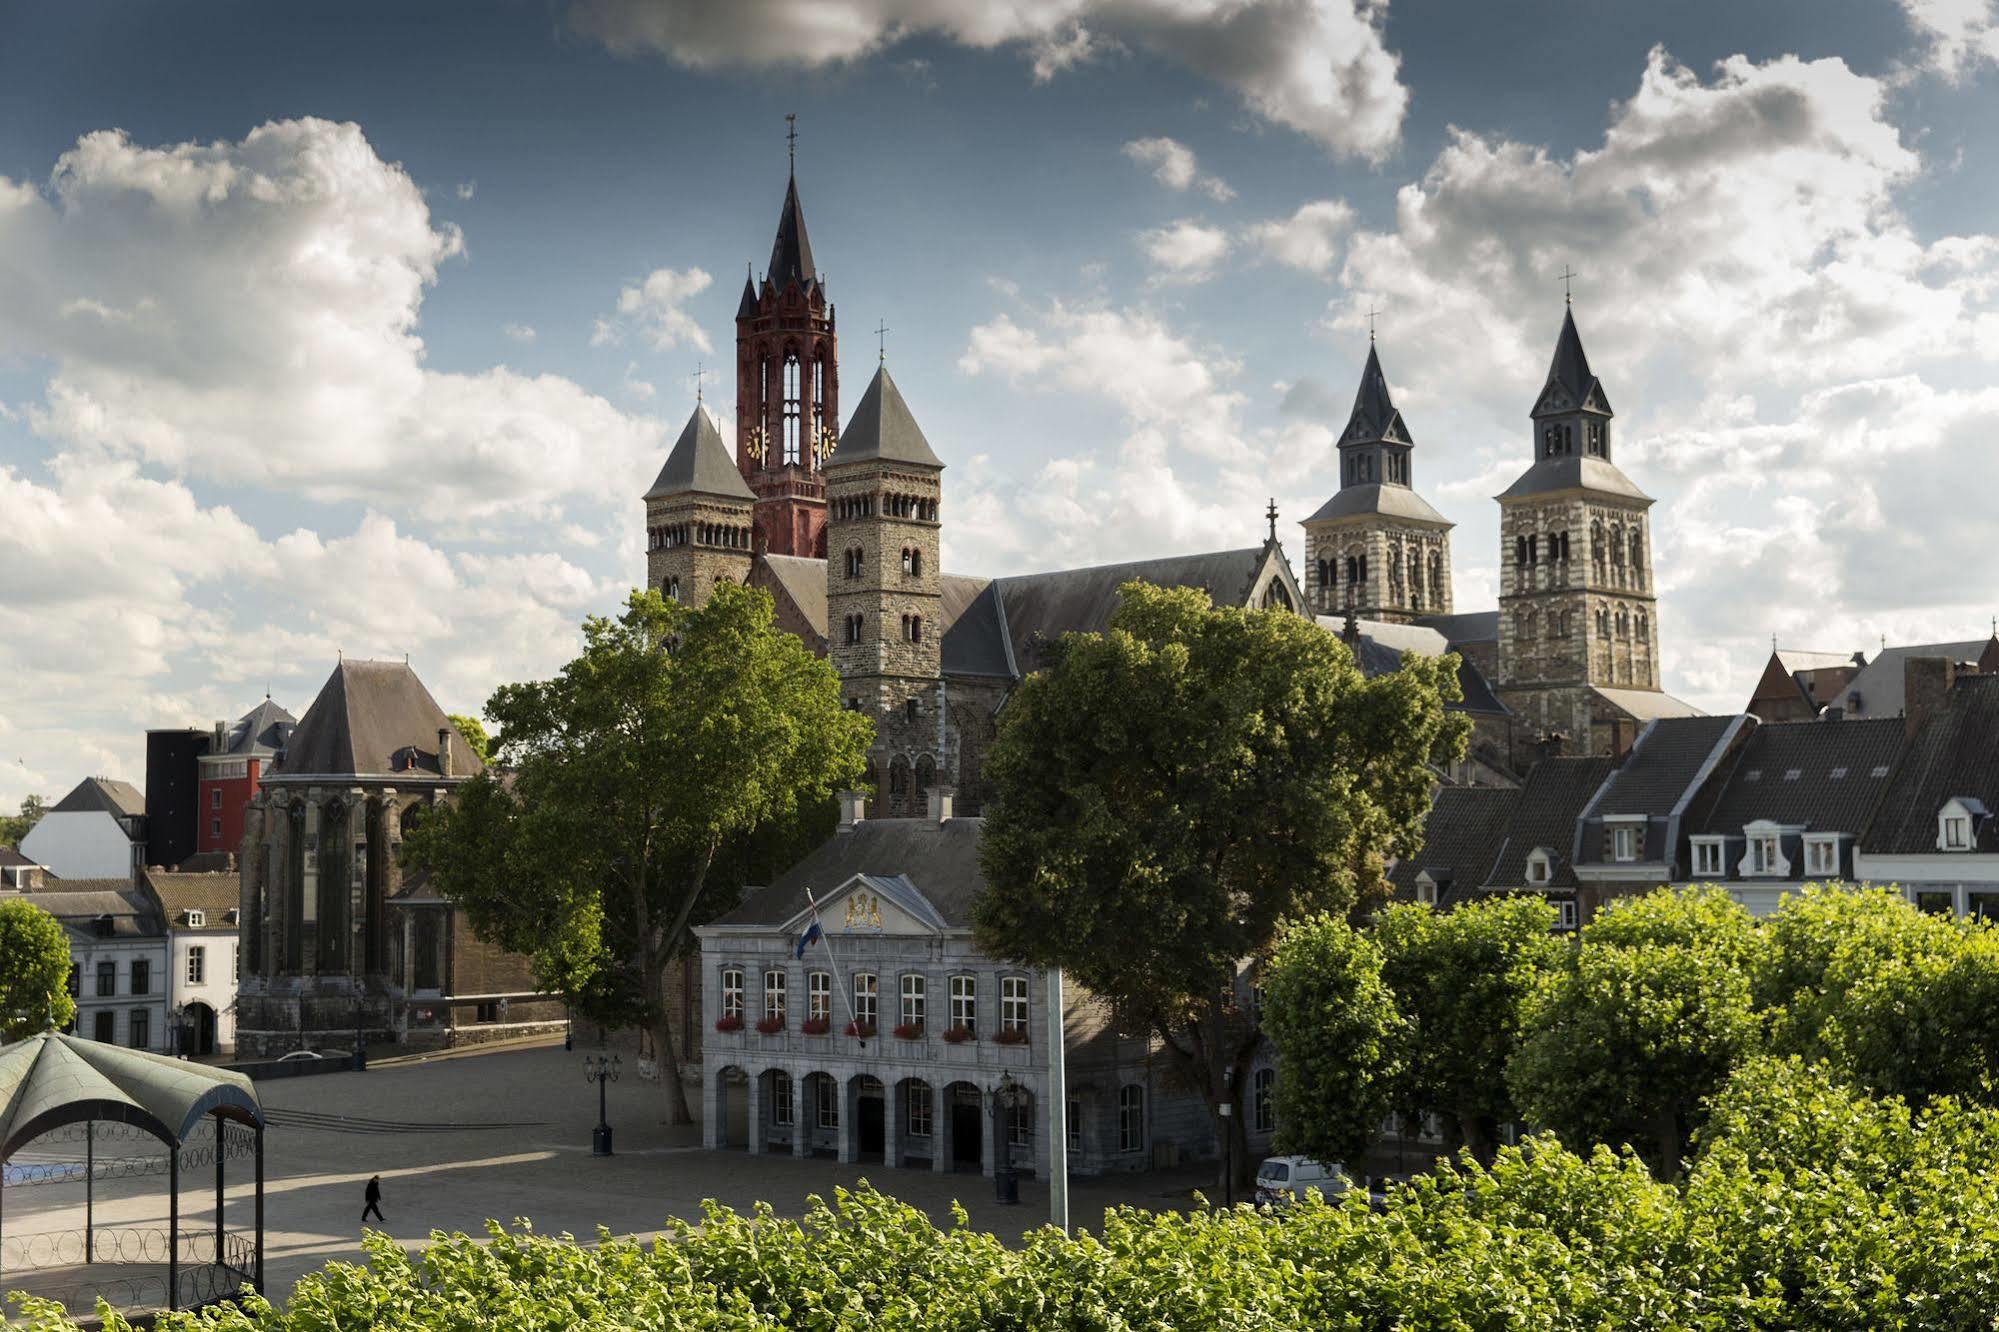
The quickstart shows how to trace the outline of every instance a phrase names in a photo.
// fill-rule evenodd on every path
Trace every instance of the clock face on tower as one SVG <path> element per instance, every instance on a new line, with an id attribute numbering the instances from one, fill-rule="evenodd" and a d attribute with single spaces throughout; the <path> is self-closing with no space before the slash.
<path id="1" fill-rule="evenodd" d="M 767 463 L 768 451 L 768 435 L 765 427 L 760 424 L 751 429 L 747 435 L 745 449 L 748 456 L 752 458 L 761 465 Z"/>
<path id="2" fill-rule="evenodd" d="M 837 447 L 838 439 L 836 432 L 829 426 L 821 426 L 814 444 L 814 458 L 822 465 L 831 457 Z"/>

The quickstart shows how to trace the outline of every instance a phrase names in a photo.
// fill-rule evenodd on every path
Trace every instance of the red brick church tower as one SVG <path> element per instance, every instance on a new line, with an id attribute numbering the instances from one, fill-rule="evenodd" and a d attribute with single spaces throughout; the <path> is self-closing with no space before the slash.
<path id="1" fill-rule="evenodd" d="M 738 466 L 755 496 L 754 527 L 759 549 L 770 554 L 822 558 L 826 555 L 826 509 L 823 467 L 836 446 L 839 430 L 835 313 L 814 266 L 794 173 L 788 185 L 767 272 L 760 286 L 747 277 L 737 315 L 738 377 L 737 416 Z"/>

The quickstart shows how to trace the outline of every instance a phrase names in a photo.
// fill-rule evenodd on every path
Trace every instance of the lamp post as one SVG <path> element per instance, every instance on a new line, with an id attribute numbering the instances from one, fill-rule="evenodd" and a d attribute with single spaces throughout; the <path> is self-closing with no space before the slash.
<path id="1" fill-rule="evenodd" d="M 996 1162 L 994 1175 L 996 1198 L 1000 1203 L 1018 1203 L 1018 1184 L 1012 1169 L 1010 1156 L 1012 1112 L 1019 1103 L 1023 1088 L 1011 1078 L 1010 1072 L 1003 1070 L 999 1083 L 993 1094 L 992 1113 L 995 1123 Z"/>
<path id="2" fill-rule="evenodd" d="M 183 1036 L 182 1027 L 186 1017 L 186 1004 L 175 1005 L 169 1012 L 170 1024 L 170 1054 L 175 1057 L 182 1057 Z"/>
<path id="3" fill-rule="evenodd" d="M 592 1132 L 592 1155 L 609 1157 L 612 1153 L 613 1134 L 607 1119 L 606 1083 L 619 1080 L 621 1069 L 620 1056 L 585 1055 L 585 1081 L 597 1083 L 600 1094 L 600 1107 L 599 1122 Z"/>
<path id="4" fill-rule="evenodd" d="M 1221 1155 L 1223 1170 L 1223 1204 L 1226 1209 L 1234 1205 L 1233 1155 L 1233 1106 L 1232 1096 L 1234 1068 L 1230 1067 L 1223 1070 L 1224 1096 L 1219 1108 L 1221 1136 Z"/>

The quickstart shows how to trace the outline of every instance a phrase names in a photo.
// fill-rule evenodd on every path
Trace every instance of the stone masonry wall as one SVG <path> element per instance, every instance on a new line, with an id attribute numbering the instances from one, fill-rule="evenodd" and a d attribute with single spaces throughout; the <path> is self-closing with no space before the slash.
<path id="1" fill-rule="evenodd" d="M 1336 615 L 1344 612 L 1348 599 L 1345 559 L 1366 555 L 1367 575 L 1354 605 L 1358 617 L 1405 623 L 1423 615 L 1451 613 L 1454 607 L 1448 530 L 1376 517 L 1362 517 L 1311 525 L 1307 528 L 1304 576 L 1305 594 L 1313 613 Z M 1319 562 L 1325 561 L 1330 575 L 1324 587 L 1320 585 Z M 1413 574 L 1408 561 L 1417 561 Z M 1397 559 L 1403 572 L 1397 576 Z"/>

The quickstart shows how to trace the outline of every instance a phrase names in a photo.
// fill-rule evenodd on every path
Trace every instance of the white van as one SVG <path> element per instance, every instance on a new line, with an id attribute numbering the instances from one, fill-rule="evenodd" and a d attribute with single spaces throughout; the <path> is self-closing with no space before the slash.
<path id="1" fill-rule="evenodd" d="M 1334 1201 L 1356 1185 L 1343 1165 L 1322 1163 L 1300 1156 L 1279 1156 L 1265 1159 L 1259 1167 L 1256 1177 L 1256 1201 L 1260 1204 L 1284 1204 L 1302 1199 L 1309 1194 L 1316 1194 L 1326 1201 Z"/>

